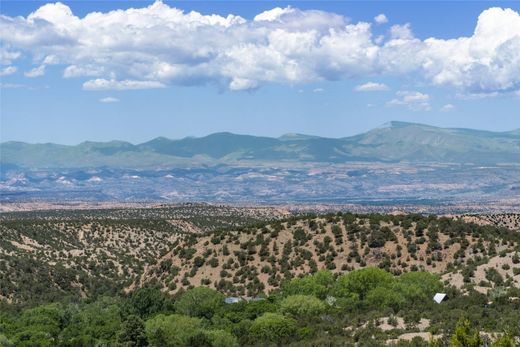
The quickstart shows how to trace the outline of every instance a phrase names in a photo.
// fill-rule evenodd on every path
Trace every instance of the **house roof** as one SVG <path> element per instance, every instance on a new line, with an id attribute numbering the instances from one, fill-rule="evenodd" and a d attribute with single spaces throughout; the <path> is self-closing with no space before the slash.
<path id="1" fill-rule="evenodd" d="M 439 304 L 446 298 L 447 294 L 443 293 L 436 293 L 433 298 L 434 301 Z"/>
<path id="2" fill-rule="evenodd" d="M 224 299 L 224 302 L 227 304 L 232 304 L 237 303 L 241 301 L 242 301 L 242 299 L 237 297 L 228 297 Z"/>

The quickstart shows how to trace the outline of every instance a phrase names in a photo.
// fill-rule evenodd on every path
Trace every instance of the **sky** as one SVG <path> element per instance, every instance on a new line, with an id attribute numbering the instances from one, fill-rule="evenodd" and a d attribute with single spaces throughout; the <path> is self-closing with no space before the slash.
<path id="1" fill-rule="evenodd" d="M 459 127 L 504 131 L 520 128 L 520 1 L 448 1 L 275 1 L 66 1 L 59 3 L 31 1 L 0 1 L 0 141 L 50 142 L 74 145 L 86 140 L 97 141 L 123 140 L 138 144 L 159 136 L 180 138 L 224 131 L 265 136 L 279 136 L 286 133 L 302 133 L 331 137 L 343 137 L 358 134 L 393 120 L 422 123 L 445 127 Z"/>

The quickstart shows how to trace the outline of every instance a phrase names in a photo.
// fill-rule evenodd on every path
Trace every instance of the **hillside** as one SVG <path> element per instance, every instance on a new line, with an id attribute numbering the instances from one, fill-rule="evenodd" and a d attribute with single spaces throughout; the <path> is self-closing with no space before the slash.
<path id="1" fill-rule="evenodd" d="M 496 286 L 509 286 L 520 287 L 520 232 L 488 225 L 483 226 L 454 219 L 407 215 L 401 216 L 339 214 L 335 215 L 303 217 L 266 224 L 260 227 L 246 228 L 236 231 L 226 231 L 198 237 L 183 236 L 169 253 L 162 257 L 158 264 L 150 267 L 142 276 L 138 284 L 159 283 L 165 291 L 173 292 L 190 286 L 207 285 L 231 295 L 255 296 L 262 291 L 269 292 L 279 287 L 285 280 L 325 268 L 337 273 L 370 266 L 380 267 L 397 275 L 409 271 L 425 271 L 441 274 L 447 282 L 459 288 L 471 286 L 484 293 Z"/>
<path id="2" fill-rule="evenodd" d="M 115 141 L 102 143 L 86 142 L 73 146 L 50 144 L 30 144 L 19 142 L 5 142 L 0 145 L 0 162 L 4 168 L 65 168 L 108 167 L 134 168 L 178 166 L 187 164 L 194 166 L 222 164 L 280 162 L 314 162 L 341 163 L 353 161 L 384 162 L 430 162 L 488 164 L 499 163 L 520 163 L 520 135 L 518 131 L 502 132 L 441 128 L 419 124 L 399 122 L 391 122 L 383 126 L 355 136 L 335 139 L 298 134 L 288 134 L 278 138 L 263 137 L 225 133 L 218 133 L 199 138 L 188 138 L 173 140 L 161 137 L 136 145 L 127 142 Z"/>
<path id="3" fill-rule="evenodd" d="M 171 207 L 161 207 L 146 209 L 63 210 L 5 213 L 0 216 L 0 299 L 13 303 L 35 303 L 55 300 L 64 296 L 79 297 L 90 297 L 105 293 L 115 293 L 137 280 L 150 265 L 178 244 L 178 239 L 187 234 L 196 235 L 213 231 L 220 228 L 231 228 L 283 217 L 285 211 L 269 208 L 238 208 L 188 204 Z"/>
<path id="4" fill-rule="evenodd" d="M 479 335 L 480 341 L 475 346 L 508 347 L 520 342 L 520 233 L 517 227 L 520 216 L 515 214 L 442 217 L 411 214 L 392 215 L 339 213 L 323 215 L 288 215 L 286 211 L 272 208 L 247 208 L 188 204 L 168 207 L 85 210 L 54 210 L 0 214 L 0 346 L 13 346 L 209 346 L 374 346 L 427 347 L 429 339 L 436 339 L 438 346 L 452 346 L 453 336 Z M 448 298 L 438 305 L 431 299 L 436 292 L 448 293 Z"/>
<path id="5" fill-rule="evenodd" d="M 520 233 L 505 228 L 466 222 L 462 220 L 414 215 L 362 215 L 346 214 L 290 217 L 283 210 L 264 208 L 236 208 L 223 206 L 181 205 L 177 207 L 161 207 L 149 209 L 23 212 L 2 214 L 0 249 L 0 299 L 15 303 L 44 301 L 66 295 L 74 297 L 89 297 L 108 292 L 128 291 L 151 283 L 172 294 L 192 286 L 207 285 L 230 295 L 253 296 L 279 288 L 284 280 L 325 269 L 340 273 L 371 266 L 379 267 L 396 274 L 421 270 L 441 274 L 448 283 L 460 288 L 472 286 L 483 293 L 497 286 L 520 286 L 520 265 L 518 261 Z M 507 221 L 518 216 L 509 214 L 503 217 Z M 501 215 L 493 215 L 493 220 L 499 220 Z"/>

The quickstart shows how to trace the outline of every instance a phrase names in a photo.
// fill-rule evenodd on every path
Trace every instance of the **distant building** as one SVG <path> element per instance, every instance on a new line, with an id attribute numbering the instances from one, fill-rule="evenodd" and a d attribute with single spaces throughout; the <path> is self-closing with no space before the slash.
<path id="1" fill-rule="evenodd" d="M 443 293 L 436 293 L 433 298 L 434 301 L 439 304 L 447 298 L 447 294 Z"/>
<path id="2" fill-rule="evenodd" d="M 242 301 L 242 299 L 238 297 L 228 297 L 224 299 L 225 304 L 234 304 L 238 303 Z"/>
<path id="3" fill-rule="evenodd" d="M 224 299 L 225 304 L 233 304 L 238 303 L 243 301 L 250 302 L 257 301 L 261 301 L 266 300 L 266 298 L 260 297 L 249 298 L 247 297 L 244 298 L 240 297 L 228 297 Z"/>

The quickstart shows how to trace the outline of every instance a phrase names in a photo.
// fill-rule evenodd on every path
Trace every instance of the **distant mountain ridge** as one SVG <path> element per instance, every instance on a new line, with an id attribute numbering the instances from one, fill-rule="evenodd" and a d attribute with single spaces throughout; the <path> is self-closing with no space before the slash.
<path id="1" fill-rule="evenodd" d="M 5 170 L 7 167 L 36 168 L 116 167 L 137 168 L 174 165 L 202 165 L 235 164 L 242 162 L 251 162 L 268 163 L 281 161 L 286 162 L 322 162 L 339 163 L 351 161 L 390 162 L 421 162 L 489 164 L 506 163 L 520 163 L 520 129 L 506 132 L 497 132 L 458 128 L 442 128 L 421 124 L 392 121 L 362 134 L 341 138 L 329 138 L 300 134 L 287 134 L 277 138 L 248 135 L 241 135 L 224 132 L 197 138 L 191 137 L 175 140 L 161 137 L 139 144 L 133 144 L 124 141 L 94 142 L 87 141 L 74 146 L 62 145 L 50 143 L 42 144 L 31 144 L 13 141 L 0 143 L 0 162 Z"/>

